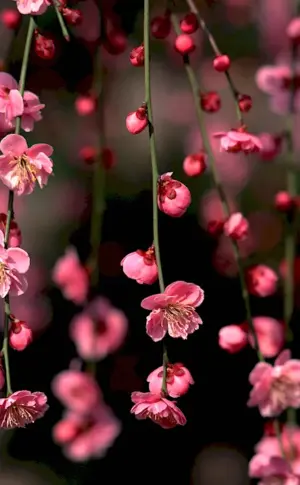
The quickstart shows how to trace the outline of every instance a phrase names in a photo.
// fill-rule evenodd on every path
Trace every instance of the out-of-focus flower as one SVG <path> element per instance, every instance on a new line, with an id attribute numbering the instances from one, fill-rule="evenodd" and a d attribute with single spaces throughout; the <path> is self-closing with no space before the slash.
<path id="1" fill-rule="evenodd" d="M 233 153 L 237 153 L 242 151 L 246 154 L 257 152 L 261 150 L 262 145 L 260 140 L 258 137 L 247 132 L 243 129 L 236 130 L 231 130 L 227 132 L 219 132 L 214 134 L 215 137 L 220 138 L 220 151 L 225 151 Z"/>
<path id="2" fill-rule="evenodd" d="M 76 251 L 73 247 L 66 248 L 65 255 L 58 259 L 53 269 L 52 277 L 55 284 L 59 286 L 65 298 L 70 300 L 77 304 L 81 304 L 85 302 L 87 296 L 89 285 L 89 277 L 86 269 L 81 264 Z"/>
<path id="3" fill-rule="evenodd" d="M 278 277 L 272 268 L 265 265 L 257 265 L 247 269 L 246 275 L 248 290 L 251 294 L 262 297 L 266 297 L 271 295 L 276 292 L 277 287 Z"/>
<path id="4" fill-rule="evenodd" d="M 235 240 L 242 240 L 246 238 L 248 234 L 249 228 L 249 224 L 246 218 L 239 212 L 230 215 L 228 219 L 224 224 L 224 233 L 229 237 L 230 237 Z"/>

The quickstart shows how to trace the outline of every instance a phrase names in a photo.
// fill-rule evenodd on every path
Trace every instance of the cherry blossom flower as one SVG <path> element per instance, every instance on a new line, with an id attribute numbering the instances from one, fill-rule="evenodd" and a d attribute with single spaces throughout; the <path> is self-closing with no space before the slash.
<path id="1" fill-rule="evenodd" d="M 22 249 L 17 247 L 5 249 L 4 246 L 4 235 L 2 231 L 0 231 L 0 297 L 3 298 L 9 293 L 13 296 L 18 296 L 24 294 L 27 288 L 27 281 L 24 275 L 28 270 L 30 265 L 30 259 L 28 253 Z"/>
<path id="2" fill-rule="evenodd" d="M 73 370 L 66 370 L 56 375 L 52 382 L 52 390 L 55 396 L 69 409 L 77 413 L 85 414 L 98 405 L 102 397 L 101 392 L 97 383 L 91 375 L 83 372 Z"/>
<path id="3" fill-rule="evenodd" d="M 146 251 L 138 250 L 127 255 L 121 260 L 121 265 L 126 276 L 137 281 L 137 283 L 142 284 L 152 284 L 157 280 L 158 276 L 158 270 L 156 262 L 154 246 L 152 246 Z"/>
<path id="4" fill-rule="evenodd" d="M 131 413 L 135 414 L 137 419 L 146 419 L 148 418 L 165 429 L 171 429 L 178 425 L 186 425 L 186 418 L 180 409 L 176 406 L 175 402 L 159 396 L 150 392 L 146 393 L 138 392 L 133 392 L 131 396 L 132 401 L 135 403 L 131 410 Z"/>
<path id="5" fill-rule="evenodd" d="M 98 297 L 89 304 L 83 312 L 73 318 L 70 327 L 70 335 L 76 346 L 78 354 L 85 360 L 99 360 L 104 358 L 109 354 L 117 350 L 122 344 L 126 335 L 128 325 L 126 316 L 122 311 L 112 306 L 109 301 L 102 297 Z"/>
<path id="6" fill-rule="evenodd" d="M 28 424 L 33 423 L 39 418 L 43 417 L 48 408 L 46 395 L 41 392 L 32 392 L 25 390 L 18 391 L 10 395 L 9 397 L 0 399 L 0 428 L 5 428 L 7 429 L 24 427 Z"/>
<path id="7" fill-rule="evenodd" d="M 258 363 L 250 374 L 249 380 L 253 387 L 250 393 L 250 397 L 247 404 L 251 407 L 258 406 L 260 412 L 263 417 L 273 417 L 278 415 L 289 407 L 300 408 L 300 361 L 295 359 L 291 359 L 291 354 L 289 350 L 285 350 L 276 358 L 274 366 L 264 362 Z"/>
<path id="8" fill-rule="evenodd" d="M 243 349 L 248 343 L 247 334 L 245 330 L 239 325 L 235 325 L 227 325 L 220 329 L 219 334 L 219 346 L 230 353 L 236 353 Z"/>
<path id="9" fill-rule="evenodd" d="M 32 193 L 37 181 L 41 188 L 47 184 L 49 175 L 52 174 L 53 164 L 50 157 L 53 152 L 53 148 L 47 144 L 36 144 L 29 148 L 25 139 L 21 135 L 11 134 L 3 138 L 0 143 L 0 148 L 3 154 L 0 157 L 0 178 L 4 184 L 18 195 L 28 194 Z"/>
<path id="10" fill-rule="evenodd" d="M 262 297 L 266 297 L 274 294 L 277 288 L 278 277 L 272 268 L 265 265 L 257 265 L 247 269 L 246 275 L 248 290 L 251 294 Z"/>
<path id="11" fill-rule="evenodd" d="M 179 397 L 185 394 L 191 385 L 195 383 L 188 369 L 178 362 L 177 364 L 167 364 L 167 376 L 166 380 L 167 386 L 167 393 L 170 397 L 175 398 Z M 162 387 L 163 379 L 163 366 L 162 366 L 150 373 L 147 379 L 149 383 L 149 391 L 154 394 L 160 395 Z"/>
<path id="12" fill-rule="evenodd" d="M 204 291 L 198 286 L 192 283 L 188 283 L 183 281 L 178 281 L 171 284 L 165 289 L 164 293 L 152 295 L 142 300 L 141 307 L 147 310 L 152 310 L 150 314 L 147 318 L 146 327 L 147 334 L 155 341 L 159 341 L 168 333 L 171 337 L 187 339 L 188 335 L 197 330 L 202 322 L 200 316 L 196 313 L 195 308 L 199 306 L 204 301 Z"/>
<path id="13" fill-rule="evenodd" d="M 25 91 L 23 99 L 24 105 L 24 109 L 23 114 L 21 120 L 21 125 L 22 129 L 26 132 L 31 132 L 34 128 L 34 123 L 40 121 L 42 118 L 41 111 L 45 106 L 45 104 L 40 103 L 39 97 L 33 93 L 29 91 Z"/>
<path id="14" fill-rule="evenodd" d="M 88 415 L 83 415 L 72 412 L 67 412 L 61 421 L 58 422 L 53 429 L 53 438 L 56 443 L 62 446 L 64 454 L 69 460 L 77 462 L 82 462 L 98 458 L 105 456 L 106 452 L 113 444 L 115 440 L 120 433 L 121 429 L 120 423 L 109 408 L 103 404 L 91 410 Z"/>
<path id="15" fill-rule="evenodd" d="M 20 13 L 23 14 L 42 15 L 40 14 L 46 13 L 45 12 L 50 4 L 50 0 L 13 0 L 17 2 L 17 7 Z"/>
<path id="16" fill-rule="evenodd" d="M 249 473 L 250 477 L 260 478 L 262 479 L 259 483 L 259 485 L 278 485 L 279 483 L 283 485 L 300 485 L 300 478 L 294 474 L 290 465 L 284 458 L 277 456 L 269 457 L 265 455 L 255 455 L 252 459 L 249 464 Z"/>
<path id="17" fill-rule="evenodd" d="M 32 331 L 25 322 L 21 321 L 17 319 L 11 320 L 11 326 L 9 332 L 9 343 L 11 347 L 15 350 L 21 351 L 25 349 L 32 341 L 33 337 Z"/>
<path id="18" fill-rule="evenodd" d="M 234 153 L 243 152 L 247 154 L 261 151 L 262 143 L 258 137 L 247 132 L 243 128 L 238 130 L 233 129 L 227 132 L 220 132 L 214 133 L 214 137 L 220 138 L 220 152 L 224 151 Z"/>
<path id="19" fill-rule="evenodd" d="M 72 301 L 77 304 L 81 304 L 85 302 L 87 296 L 89 285 L 89 278 L 87 270 L 81 265 L 78 255 L 75 249 L 69 246 L 66 250 L 64 255 L 58 259 L 53 269 L 52 277 L 54 282 L 61 290 L 65 298 Z"/>
<path id="20" fill-rule="evenodd" d="M 161 211 L 170 216 L 175 217 L 181 217 L 185 213 L 191 202 L 191 195 L 189 189 L 185 185 L 178 181 L 173 179 L 172 176 L 173 172 L 169 172 L 162 175 L 159 180 L 158 185 L 158 206 Z"/>
<path id="21" fill-rule="evenodd" d="M 23 114 L 24 108 L 23 99 L 18 89 L 10 89 L 5 86 L 0 85 L 0 113 L 4 115 L 5 121 L 9 123 L 15 118 Z"/>
<path id="22" fill-rule="evenodd" d="M 236 212 L 236 213 L 231 214 L 227 221 L 224 224 L 224 233 L 229 237 L 230 237 L 235 240 L 242 240 L 246 238 L 248 234 L 249 230 L 249 224 L 246 218 L 240 212 Z"/>

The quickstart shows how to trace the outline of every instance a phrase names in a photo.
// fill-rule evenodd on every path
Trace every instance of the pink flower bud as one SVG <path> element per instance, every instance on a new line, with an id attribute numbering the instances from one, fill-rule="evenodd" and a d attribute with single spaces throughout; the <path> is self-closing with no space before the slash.
<path id="1" fill-rule="evenodd" d="M 230 237 L 235 240 L 242 240 L 246 238 L 248 234 L 249 226 L 249 224 L 247 220 L 242 214 L 243 213 L 233 213 L 224 224 L 224 233 L 229 237 Z"/>
<path id="2" fill-rule="evenodd" d="M 131 53 L 130 54 L 130 60 L 131 64 L 135 67 L 142 67 L 144 64 L 144 46 L 142 43 L 142 45 L 132 49 Z"/>
<path id="3" fill-rule="evenodd" d="M 9 343 L 11 347 L 15 350 L 21 351 L 25 349 L 33 340 L 32 331 L 27 325 L 26 323 L 17 319 L 11 320 L 11 325 L 9 333 Z"/>
<path id="4" fill-rule="evenodd" d="M 167 12 L 164 16 L 158 16 L 153 18 L 151 22 L 151 33 L 154 38 L 159 39 L 164 39 L 169 35 L 171 30 L 171 25 L 170 16 Z"/>
<path id="5" fill-rule="evenodd" d="M 189 155 L 184 159 L 183 165 L 183 169 L 186 174 L 187 175 L 192 177 L 195 176 L 201 175 L 206 169 L 206 155 L 202 150 L 198 153 Z"/>
<path id="6" fill-rule="evenodd" d="M 12 219 L 10 226 L 9 237 L 8 244 L 9 242 L 9 247 L 20 247 L 22 243 L 22 236 L 21 231 L 16 221 Z M 5 234 L 6 228 L 7 217 L 5 213 L 0 213 L 0 231 L 2 231 L 4 235 Z"/>
<path id="7" fill-rule="evenodd" d="M 126 276 L 137 281 L 138 283 L 143 284 L 150 284 L 154 283 L 157 279 L 158 275 L 158 271 L 156 262 L 154 246 L 152 246 L 146 251 L 138 250 L 129 254 L 122 259 L 121 265 Z"/>
<path id="8" fill-rule="evenodd" d="M 183 18 L 180 23 L 180 27 L 183 33 L 188 34 L 192 34 L 197 31 L 199 27 L 199 23 L 196 14 L 192 12 L 189 13 Z"/>
<path id="9" fill-rule="evenodd" d="M 180 363 L 174 364 L 167 364 L 167 376 L 166 380 L 167 386 L 167 393 L 170 397 L 175 398 L 179 397 L 185 394 L 189 389 L 190 384 L 191 385 L 195 383 L 188 369 Z M 147 379 L 149 383 L 149 388 L 150 392 L 157 395 L 161 394 L 162 385 L 163 381 L 163 366 L 162 366 L 150 373 Z"/>
<path id="10" fill-rule="evenodd" d="M 81 147 L 79 154 L 80 158 L 88 165 L 91 165 L 96 162 L 95 161 L 97 156 L 97 152 L 95 148 L 92 146 L 86 146 L 82 148 Z"/>
<path id="11" fill-rule="evenodd" d="M 219 346 L 230 353 L 236 353 L 243 349 L 248 343 L 247 334 L 241 326 L 235 325 L 229 325 L 222 328 L 219 332 Z"/>
<path id="12" fill-rule="evenodd" d="M 249 112 L 252 107 L 252 100 L 251 96 L 244 94 L 239 94 L 238 97 L 238 102 L 241 112 Z"/>
<path id="13" fill-rule="evenodd" d="M 90 95 L 81 95 L 76 98 L 75 103 L 75 108 L 79 116 L 85 116 L 93 114 L 96 110 L 97 106 L 97 103 L 95 97 Z"/>
<path id="14" fill-rule="evenodd" d="M 107 37 L 103 44 L 103 46 L 107 51 L 109 54 L 113 55 L 117 55 L 121 54 L 126 51 L 127 45 L 127 38 L 125 34 L 122 30 L 118 29 L 114 29 L 107 33 Z"/>
<path id="15" fill-rule="evenodd" d="M 221 106 L 221 99 L 218 93 L 214 91 L 210 92 L 202 93 L 200 93 L 200 101 L 201 109 L 206 112 L 209 113 L 214 113 L 220 110 Z"/>
<path id="16" fill-rule="evenodd" d="M 213 61 L 213 65 L 215 70 L 219 72 L 224 72 L 228 70 L 230 66 L 231 62 L 229 57 L 226 55 L 218 55 Z"/>
<path id="17" fill-rule="evenodd" d="M 142 106 L 142 107 L 139 108 L 134 112 L 129 113 L 126 118 L 126 126 L 128 131 L 132 134 L 138 134 L 140 133 L 147 127 L 148 123 L 146 108 Z"/>
<path id="18" fill-rule="evenodd" d="M 223 233 L 224 227 L 224 222 L 219 220 L 212 220 L 210 221 L 209 221 L 207 226 L 207 230 L 210 235 L 214 237 L 218 237 Z"/>
<path id="19" fill-rule="evenodd" d="M 271 295 L 275 292 L 277 287 L 278 277 L 276 273 L 269 267 L 265 265 L 258 265 L 247 269 L 246 278 L 249 293 L 258 296 L 262 297 L 266 297 Z"/>
<path id="20" fill-rule="evenodd" d="M 17 28 L 19 25 L 21 19 L 21 15 L 18 10 L 8 8 L 1 11 L 1 20 L 4 25 L 8 28 L 13 30 Z"/>
<path id="21" fill-rule="evenodd" d="M 195 50 L 195 45 L 193 39 L 189 35 L 185 34 L 182 34 L 178 35 L 175 41 L 175 48 L 180 54 L 185 55 L 189 54 Z"/>
<path id="22" fill-rule="evenodd" d="M 269 161 L 273 160 L 276 156 L 278 156 L 281 150 L 282 142 L 282 138 L 283 137 L 274 135 L 267 133 L 262 133 L 258 136 L 262 146 L 260 151 L 259 154 L 262 159 L 262 160 Z"/>
<path id="23" fill-rule="evenodd" d="M 284 191 L 279 191 L 275 196 L 275 206 L 278 211 L 283 212 L 288 212 L 294 209 L 295 205 L 295 201 L 294 200 L 288 192 Z"/>
<path id="24" fill-rule="evenodd" d="M 299 44 L 300 42 L 300 17 L 297 17 L 292 19 L 287 27 L 286 32 L 286 34 L 290 40 L 297 44 Z"/>
<path id="25" fill-rule="evenodd" d="M 172 176 L 173 172 L 169 172 L 162 175 L 158 183 L 158 206 L 161 211 L 170 216 L 175 217 L 181 217 L 186 211 L 191 202 L 191 195 L 189 189 L 185 185 L 178 181 L 173 179 Z"/>
<path id="26" fill-rule="evenodd" d="M 82 17 L 82 13 L 79 9 L 75 9 L 67 8 L 66 7 L 62 9 L 62 14 L 68 24 L 74 26 L 80 25 L 82 21 L 83 15 Z"/>
<path id="27" fill-rule="evenodd" d="M 35 31 L 34 46 L 35 52 L 37 56 L 41 58 L 46 60 L 50 60 L 54 58 L 56 50 L 54 40 L 49 36 L 45 37 L 47 36 L 41 35 L 37 30 Z"/>

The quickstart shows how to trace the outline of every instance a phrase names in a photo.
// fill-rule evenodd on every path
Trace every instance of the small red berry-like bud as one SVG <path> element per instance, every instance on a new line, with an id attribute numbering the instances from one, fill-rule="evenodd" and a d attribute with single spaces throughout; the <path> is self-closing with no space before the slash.
<path id="1" fill-rule="evenodd" d="M 252 100 L 251 96 L 244 94 L 239 94 L 238 97 L 238 102 L 241 112 L 249 112 L 252 107 Z"/>
<path id="2" fill-rule="evenodd" d="M 299 44 L 300 42 L 300 17 L 294 17 L 290 22 L 286 30 L 286 33 L 289 39 L 296 44 Z"/>
<path id="3" fill-rule="evenodd" d="M 133 66 L 138 67 L 142 67 L 144 64 L 144 45 L 142 45 L 135 48 L 133 48 L 130 54 L 130 61 Z"/>
<path id="4" fill-rule="evenodd" d="M 191 176 L 191 177 L 200 175 L 205 171 L 206 167 L 206 155 L 202 150 L 201 152 L 194 154 L 188 155 L 184 160 L 183 165 L 183 169 L 186 174 L 186 175 Z"/>
<path id="5" fill-rule="evenodd" d="M 221 99 L 218 93 L 214 91 L 210 91 L 212 92 L 200 93 L 200 103 L 202 110 L 208 113 L 214 113 L 220 110 L 221 106 Z"/>
<path id="6" fill-rule="evenodd" d="M 14 9 L 5 9 L 1 11 L 0 17 L 2 22 L 7 28 L 15 30 L 19 25 L 21 19 L 21 15 L 18 10 Z"/>
<path id="7" fill-rule="evenodd" d="M 9 343 L 11 347 L 15 350 L 21 351 L 25 349 L 32 341 L 33 337 L 32 335 L 32 331 L 25 322 L 16 319 L 11 320 L 11 325 L 9 333 Z"/>
<path id="8" fill-rule="evenodd" d="M 34 46 L 35 52 L 37 56 L 43 59 L 48 60 L 53 59 L 53 58 L 55 54 L 55 45 L 54 41 L 51 37 L 42 35 L 37 31 L 35 33 L 35 41 Z"/>
<path id="9" fill-rule="evenodd" d="M 108 147 L 104 147 L 102 150 L 102 157 L 101 161 L 104 168 L 107 170 L 111 169 L 116 163 L 115 155 L 113 151 L 109 148 Z"/>
<path id="10" fill-rule="evenodd" d="M 92 146 L 86 146 L 82 148 L 81 149 L 79 153 L 80 158 L 88 165 L 91 165 L 96 162 L 95 161 L 96 159 L 97 153 L 96 149 Z"/>
<path id="11" fill-rule="evenodd" d="M 180 23 L 180 27 L 183 33 L 187 34 L 191 34 L 195 32 L 196 32 L 199 27 L 199 23 L 197 17 L 195 13 L 191 12 L 186 15 L 185 16 L 181 21 Z"/>
<path id="12" fill-rule="evenodd" d="M 142 132 L 146 127 L 148 124 L 148 120 L 147 115 L 146 108 L 142 106 L 137 110 L 134 112 L 129 113 L 126 118 L 126 126 L 128 130 L 131 134 L 138 134 Z"/>
<path id="13" fill-rule="evenodd" d="M 229 57 L 226 55 L 218 55 L 213 61 L 213 65 L 215 70 L 219 72 L 224 72 L 228 70 L 230 66 L 231 62 Z"/>
<path id="14" fill-rule="evenodd" d="M 213 237 L 218 237 L 223 233 L 224 223 L 223 221 L 217 220 L 212 220 L 208 222 L 207 229 L 208 233 Z"/>
<path id="15" fill-rule="evenodd" d="M 123 31 L 118 29 L 119 30 L 115 29 L 107 33 L 107 37 L 104 43 L 103 42 L 103 46 L 109 54 L 113 55 L 117 55 L 121 54 L 126 50 L 127 46 L 127 40 L 126 36 Z"/>
<path id="16" fill-rule="evenodd" d="M 82 21 L 82 12 L 78 9 L 65 8 L 67 7 L 63 8 L 62 9 L 62 14 L 68 24 L 74 26 L 79 25 Z"/>
<path id="17" fill-rule="evenodd" d="M 195 45 L 193 40 L 192 37 L 186 34 L 181 34 L 176 38 L 175 43 L 175 48 L 180 54 L 185 55 L 189 54 L 195 50 Z"/>
<path id="18" fill-rule="evenodd" d="M 170 34 L 171 28 L 171 24 L 170 17 L 167 13 L 167 15 L 154 17 L 151 22 L 151 32 L 153 37 L 157 39 L 164 39 Z"/>
<path id="19" fill-rule="evenodd" d="M 75 108 L 79 116 L 85 116 L 93 114 L 96 110 L 97 106 L 97 102 L 94 96 L 90 95 L 81 95 L 76 98 L 75 103 Z"/>
<path id="20" fill-rule="evenodd" d="M 288 192 L 284 191 L 279 191 L 275 196 L 275 206 L 278 211 L 283 212 L 290 212 L 295 206 L 295 202 L 294 200 Z"/>

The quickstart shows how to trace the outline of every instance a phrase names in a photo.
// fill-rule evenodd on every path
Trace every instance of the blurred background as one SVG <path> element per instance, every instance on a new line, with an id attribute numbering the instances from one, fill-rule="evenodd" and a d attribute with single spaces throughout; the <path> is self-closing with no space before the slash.
<path id="1" fill-rule="evenodd" d="M 76 247 L 82 261 L 87 260 L 89 249 L 89 224 L 92 168 L 81 161 L 80 152 L 82 147 L 96 143 L 99 134 L 91 117 L 78 116 L 74 103 L 78 95 L 89 92 L 92 80 L 93 56 L 100 31 L 100 20 L 94 0 L 85 0 L 75 5 L 83 14 L 82 24 L 71 29 L 71 43 L 64 42 L 52 11 L 38 19 L 39 25 L 54 34 L 58 53 L 52 60 L 42 60 L 32 52 L 28 74 L 27 89 L 34 91 L 46 105 L 42 120 L 28 136 L 29 145 L 40 141 L 54 146 L 54 174 L 45 190 L 36 190 L 32 196 L 16 199 L 16 218 L 23 232 L 23 246 L 32 257 L 28 293 L 12 302 L 13 311 L 34 329 L 35 341 L 23 352 L 13 354 L 11 359 L 13 388 L 44 391 L 49 399 L 50 409 L 42 420 L 24 430 L 0 433 L 0 482 L 4 485 L 114 484 L 173 483 L 184 485 L 243 485 L 248 482 L 247 463 L 264 428 L 257 410 L 245 407 L 249 391 L 248 376 L 257 359 L 250 347 L 235 355 L 228 354 L 218 347 L 218 331 L 222 326 L 244 321 L 244 310 L 232 254 L 225 241 L 215 242 L 206 231 L 207 221 L 219 211 L 219 203 L 211 184 L 209 171 L 199 178 L 188 178 L 183 172 L 182 163 L 185 156 L 200 149 L 201 145 L 192 98 L 181 58 L 174 50 L 174 33 L 164 41 L 152 40 L 152 80 L 153 106 L 160 173 L 171 172 L 191 189 L 193 202 L 185 216 L 177 220 L 160 214 L 159 225 L 163 268 L 166 284 L 179 280 L 192 281 L 205 289 L 206 300 L 199 310 L 204 326 L 185 342 L 169 341 L 169 355 L 173 361 L 183 362 L 191 371 L 196 384 L 179 402 L 189 422 L 184 428 L 165 431 L 149 421 L 138 422 L 130 413 L 130 393 L 135 390 L 147 391 L 146 376 L 161 363 L 161 345 L 153 343 L 145 332 L 145 311 L 140 308 L 141 299 L 158 291 L 158 285 L 142 286 L 124 276 L 120 262 L 125 255 L 137 249 L 147 249 L 152 243 L 151 173 L 147 132 L 134 137 L 126 131 L 125 120 L 128 113 L 137 109 L 144 100 L 143 69 L 134 69 L 129 62 L 129 51 L 143 41 L 142 22 L 143 2 L 138 0 L 107 2 L 118 17 L 127 40 L 123 53 L 114 56 L 102 48 L 98 61 L 105 69 L 104 96 L 104 131 L 106 144 L 114 151 L 116 162 L 106 177 L 106 205 L 100 251 L 100 284 L 98 290 L 126 314 L 129 324 L 127 338 L 118 352 L 98 364 L 97 375 L 106 400 L 122 423 L 122 432 L 104 458 L 83 464 L 69 462 L 52 440 L 52 428 L 64 411 L 51 392 L 51 381 L 58 372 L 67 368 L 77 352 L 69 337 L 69 322 L 81 309 L 66 300 L 52 282 L 51 273 L 55 262 L 70 244 Z M 205 116 L 221 178 L 231 203 L 250 219 L 251 237 L 243 249 L 243 257 L 267 263 L 277 270 L 283 258 L 283 220 L 272 208 L 274 193 L 284 188 L 284 153 L 273 162 L 262 161 L 258 155 L 220 154 L 218 142 L 211 137 L 213 132 L 227 130 L 236 125 L 234 104 L 224 76 L 214 71 L 209 46 L 199 30 L 193 36 L 198 49 L 190 57 L 199 79 L 206 89 L 219 91 L 223 107 L 218 113 Z M 258 68 L 287 58 L 286 27 L 292 15 L 292 0 L 217 0 L 209 5 L 197 2 L 221 49 L 232 58 L 231 73 L 239 90 L 252 96 L 253 108 L 246 118 L 250 133 L 277 133 L 284 128 L 285 119 L 269 110 L 269 98 L 258 89 L 254 78 Z M 9 53 L 9 72 L 18 79 L 24 44 L 25 26 L 21 27 L 17 37 L 1 23 L 0 58 L 5 60 Z M 266 315 L 282 319 L 282 300 L 280 290 L 274 297 L 251 300 L 254 315 Z M 6 212 L 7 189 L 0 186 L 0 212 Z M 153 15 L 163 13 L 163 1 L 153 2 Z M 11 0 L 1 0 L 1 8 L 11 8 Z M 182 15 L 187 12 L 182 1 Z"/>

